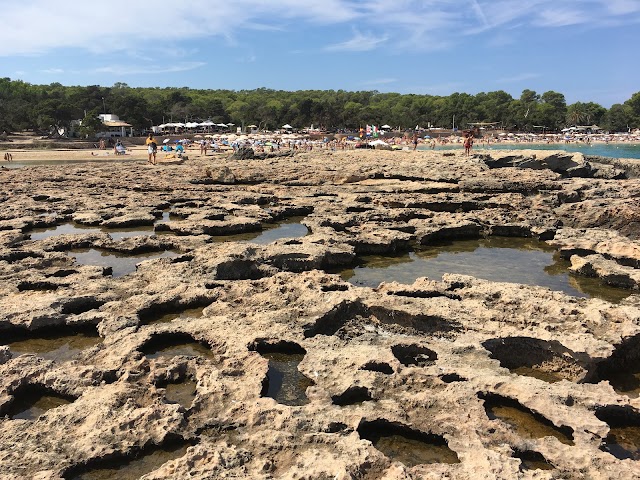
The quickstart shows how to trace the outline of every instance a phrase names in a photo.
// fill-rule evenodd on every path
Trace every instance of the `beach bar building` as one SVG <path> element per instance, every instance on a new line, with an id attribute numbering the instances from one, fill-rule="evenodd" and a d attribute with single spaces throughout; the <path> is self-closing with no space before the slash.
<path id="1" fill-rule="evenodd" d="M 133 126 L 119 119 L 118 115 L 110 114 L 100 114 L 99 117 L 105 127 L 103 131 L 97 133 L 96 137 L 120 137 L 133 136 Z M 129 129 L 129 133 L 127 135 L 127 128 Z"/>

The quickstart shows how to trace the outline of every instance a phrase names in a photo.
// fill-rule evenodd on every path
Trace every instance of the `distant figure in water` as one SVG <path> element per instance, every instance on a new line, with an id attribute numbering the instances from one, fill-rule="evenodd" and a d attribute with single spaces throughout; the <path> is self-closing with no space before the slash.
<path id="1" fill-rule="evenodd" d="M 8 152 L 4 154 L 4 160 L 8 162 L 11 162 L 13 160 L 12 155 L 12 154 Z"/>

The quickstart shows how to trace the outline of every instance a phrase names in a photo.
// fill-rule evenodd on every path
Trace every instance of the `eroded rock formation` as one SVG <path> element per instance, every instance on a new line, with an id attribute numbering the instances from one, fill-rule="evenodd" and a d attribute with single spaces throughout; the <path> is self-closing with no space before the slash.
<path id="1" fill-rule="evenodd" d="M 69 478 L 177 443 L 185 448 L 150 471 L 146 478 L 386 478 L 635 478 L 640 468 L 636 449 L 626 460 L 610 452 L 613 427 L 639 424 L 640 398 L 614 390 L 610 382 L 619 371 L 634 373 L 640 342 L 640 297 L 636 296 L 640 258 L 634 203 L 640 183 L 615 174 L 586 179 L 545 167 L 562 163 L 554 156 L 532 168 L 488 168 L 484 157 L 443 156 L 436 152 L 303 152 L 290 158 L 242 159 L 205 158 L 158 168 L 135 164 L 44 166 L 2 171 L 3 191 L 0 218 L 0 409 L 0 463 L 2 478 Z M 438 241 L 489 236 L 537 237 L 556 248 L 578 274 L 596 276 L 633 294 L 619 303 L 569 295 L 542 287 L 495 282 L 450 273 L 441 279 L 420 278 L 410 285 L 386 281 L 374 287 L 356 287 L 333 272 L 353 266 L 361 254 L 395 254 Z M 281 404 L 265 394 L 267 384 L 277 381 L 265 352 L 299 355 L 296 367 L 306 380 L 301 404 Z M 372 444 L 391 432 L 417 442 L 432 442 L 445 452 L 430 464 L 393 459 Z M 78 264 L 73 255 L 79 249 L 115 254 L 156 254 L 171 250 L 172 256 L 144 259 L 129 273 L 115 277 L 107 266 Z M 289 218 L 300 218 L 310 233 L 265 244 L 252 242 L 251 235 Z M 66 401 L 28 420 L 13 415 L 28 394 L 58 396 Z M 500 408 L 519 411 L 550 430 L 548 436 L 524 431 L 497 417 Z M 65 343 L 51 354 L 29 353 L 28 339 L 43 343 L 82 333 L 92 340 L 73 351 L 73 343 Z M 168 399 L 168 390 L 184 381 L 196 387 L 183 403 Z M 42 229 L 73 224 L 61 235 L 37 237 Z M 527 470 L 525 460 L 547 463 L 551 470 Z"/>

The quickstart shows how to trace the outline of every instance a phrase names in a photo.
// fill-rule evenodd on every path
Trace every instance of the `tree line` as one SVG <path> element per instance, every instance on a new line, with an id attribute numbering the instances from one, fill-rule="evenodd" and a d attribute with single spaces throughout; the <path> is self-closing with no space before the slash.
<path id="1" fill-rule="evenodd" d="M 640 92 L 634 93 L 629 100 L 608 109 L 594 102 L 578 102 L 568 105 L 563 94 L 553 91 L 540 93 L 527 89 L 517 98 L 502 90 L 478 94 L 456 93 L 446 96 L 388 93 L 373 91 L 316 90 L 286 91 L 261 88 L 250 90 L 215 90 L 211 89 L 130 87 L 124 83 L 117 83 L 110 87 L 96 86 L 64 86 L 58 83 L 36 85 L 3 77 L 0 81 L 0 129 L 8 132 L 28 130 L 45 133 L 57 128 L 69 128 L 75 120 L 83 120 L 81 134 L 89 136 L 101 126 L 96 117 L 101 113 L 116 114 L 140 133 L 149 130 L 151 126 L 169 122 L 198 122 L 208 120 L 218 123 L 232 123 L 238 126 L 254 124 L 260 128 L 274 130 L 287 123 L 299 128 L 314 126 L 328 131 L 355 130 L 365 125 L 389 125 L 394 128 L 407 129 L 430 126 L 444 128 L 467 128 L 470 122 L 497 122 L 501 128 L 523 131 L 557 131 L 569 125 L 597 125 L 611 132 L 624 132 L 640 126 Z"/>

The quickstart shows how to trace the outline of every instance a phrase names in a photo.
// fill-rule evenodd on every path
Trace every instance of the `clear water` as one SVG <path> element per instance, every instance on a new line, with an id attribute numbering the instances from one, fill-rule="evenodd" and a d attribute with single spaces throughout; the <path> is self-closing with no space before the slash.
<path id="1" fill-rule="evenodd" d="M 281 239 L 285 239 L 300 238 L 306 236 L 309 232 L 308 228 L 304 225 L 298 222 L 287 223 L 287 222 L 276 224 L 268 224 L 264 226 L 262 231 L 232 235 L 218 236 L 213 237 L 213 242 L 247 242 L 265 245 Z"/>
<path id="2" fill-rule="evenodd" d="M 135 255 L 103 251 L 95 249 L 74 249 L 69 252 L 75 259 L 76 263 L 82 265 L 91 265 L 105 267 L 112 267 L 112 277 L 119 277 L 134 272 L 138 263 L 147 260 L 159 258 L 174 258 L 179 255 L 173 251 L 154 252 Z"/>
<path id="3" fill-rule="evenodd" d="M 145 356 L 149 359 L 156 359 L 162 357 L 169 357 L 180 356 L 213 358 L 213 352 L 207 346 L 195 341 L 190 342 L 182 342 L 165 346 L 149 352 L 145 352 Z"/>
<path id="4" fill-rule="evenodd" d="M 189 445 L 176 445 L 178 446 L 162 447 L 157 449 L 136 458 L 132 459 L 127 458 L 117 459 L 105 463 L 99 468 L 93 469 L 78 475 L 71 478 L 74 480 L 137 480 L 142 476 L 157 469 L 167 462 L 181 457 L 185 455 Z"/>
<path id="5" fill-rule="evenodd" d="M 314 385 L 312 381 L 298 370 L 298 365 L 304 359 L 304 354 L 266 353 L 261 355 L 269 360 L 268 375 L 268 389 L 265 396 L 275 399 L 278 403 L 286 405 L 295 406 L 303 405 L 307 403 L 306 390 L 308 386 Z"/>
<path id="6" fill-rule="evenodd" d="M 177 312 L 171 312 L 151 317 L 143 323 L 150 325 L 155 324 L 169 323 L 173 321 L 173 320 L 191 318 L 198 318 L 202 317 L 203 313 L 205 307 L 196 307 L 187 309 Z"/>
<path id="7" fill-rule="evenodd" d="M 542 455 L 537 452 L 531 451 L 527 451 L 523 452 L 517 452 L 514 456 L 521 460 L 521 470 L 553 470 L 554 468 Z"/>
<path id="8" fill-rule="evenodd" d="M 35 229 L 29 232 L 28 232 L 32 240 L 43 240 L 55 236 L 66 234 L 93 234 L 101 232 L 99 228 L 80 226 L 73 223 L 67 223 L 51 228 L 39 229 Z"/>
<path id="9" fill-rule="evenodd" d="M 103 339 L 97 334 L 75 333 L 70 335 L 64 335 L 56 336 L 52 335 L 41 338 L 34 338 L 22 339 L 7 343 L 12 353 L 17 354 L 34 354 L 45 359 L 60 362 L 71 360 L 76 355 L 82 351 L 101 343 Z"/>
<path id="10" fill-rule="evenodd" d="M 492 144 L 489 146 L 483 146 L 478 141 L 473 148 L 473 153 L 482 150 L 547 150 L 558 150 L 573 153 L 579 152 L 588 155 L 592 155 L 615 158 L 625 158 L 640 159 L 640 144 L 615 144 L 593 143 L 589 145 L 581 143 L 579 144 L 572 143 L 568 144 L 560 143 L 551 144 L 531 143 L 505 144 Z M 437 146 L 435 151 L 456 150 L 463 150 L 462 144 L 454 145 Z M 420 146 L 418 150 L 430 150 L 430 147 Z"/>
<path id="11" fill-rule="evenodd" d="M 10 418 L 17 419 L 34 420 L 49 410 L 56 408 L 60 406 L 70 404 L 70 400 L 54 395 L 43 395 L 33 392 L 25 396 L 21 396 L 14 401 L 8 414 Z"/>
<path id="12" fill-rule="evenodd" d="M 426 442 L 409 438 L 395 434 L 396 435 L 381 436 L 377 441 L 373 442 L 375 448 L 381 451 L 384 455 L 409 467 L 421 464 L 444 463 L 452 464 L 459 463 L 458 457 L 448 446 L 444 445 L 431 444 Z"/>
<path id="13" fill-rule="evenodd" d="M 563 380 L 565 378 L 560 375 L 553 372 L 546 371 L 539 368 L 522 366 L 516 368 L 510 369 L 510 371 L 519 375 L 527 376 L 539 379 L 548 383 L 555 383 Z"/>
<path id="14" fill-rule="evenodd" d="M 636 426 L 627 426 L 625 427 L 610 427 L 610 433 L 604 441 L 606 446 L 606 450 L 617 458 L 622 459 L 640 460 L 640 427 Z"/>
<path id="15" fill-rule="evenodd" d="M 300 223 L 284 223 L 274 228 L 264 230 L 256 237 L 248 241 L 252 243 L 264 244 L 268 244 L 280 239 L 300 238 L 306 236 L 309 232 L 308 228 L 304 225 Z"/>
<path id="16" fill-rule="evenodd" d="M 87 234 L 106 233 L 110 235 L 113 240 L 120 240 L 125 238 L 129 238 L 137 236 L 149 236 L 155 234 L 153 226 L 142 226 L 122 228 L 91 227 L 73 223 L 66 223 L 52 228 L 36 229 L 28 232 L 32 240 L 43 240 L 55 236 L 66 234 Z M 155 223 L 164 223 L 164 215 L 162 219 Z"/>
<path id="17" fill-rule="evenodd" d="M 636 398 L 640 396 L 640 370 L 640 366 L 638 366 L 632 370 L 637 370 L 635 371 L 620 371 L 608 373 L 605 378 L 609 382 L 616 392 L 626 395 L 630 398 Z"/>
<path id="18" fill-rule="evenodd" d="M 409 285 L 421 276 L 434 280 L 441 280 L 444 273 L 452 273 L 469 275 L 491 281 L 538 285 L 579 297 L 597 297 L 616 303 L 627 297 L 631 292 L 627 290 L 610 287 L 596 279 L 570 275 L 568 269 L 569 263 L 561 259 L 553 248 L 538 240 L 512 237 L 491 237 L 487 239 L 463 240 L 420 248 L 419 250 L 398 256 L 362 256 L 362 265 L 341 272 L 341 277 L 354 285 L 376 287 L 381 283 L 395 281 Z"/>
<path id="19" fill-rule="evenodd" d="M 573 445 L 573 441 L 557 429 L 540 421 L 531 413 L 523 409 L 508 405 L 502 405 L 498 403 L 490 401 L 485 401 L 485 407 L 488 417 L 492 420 L 498 419 L 508 424 L 513 427 L 518 435 L 524 438 L 531 439 L 543 438 L 548 436 L 552 436 L 558 439 L 561 443 Z"/>
<path id="20" fill-rule="evenodd" d="M 186 409 L 190 407 L 196 395 L 196 382 L 190 379 L 177 383 L 170 383 L 165 386 L 166 392 L 165 397 L 167 402 L 172 403 L 178 403 Z"/>

